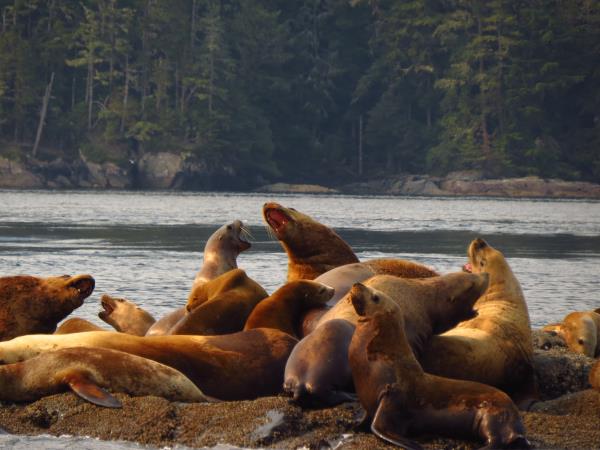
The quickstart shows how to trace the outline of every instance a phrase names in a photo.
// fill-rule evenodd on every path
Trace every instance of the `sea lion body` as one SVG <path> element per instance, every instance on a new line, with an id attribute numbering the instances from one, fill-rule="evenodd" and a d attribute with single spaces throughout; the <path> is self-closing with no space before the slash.
<path id="1" fill-rule="evenodd" d="M 276 291 L 270 296 L 259 302 L 251 312 L 244 326 L 244 330 L 256 328 L 271 328 L 280 330 L 296 337 L 300 336 L 299 328 L 303 312 L 308 309 L 324 305 L 335 293 L 334 289 L 319 282 L 308 280 L 297 280 L 287 283 Z"/>
<path id="2" fill-rule="evenodd" d="M 287 282 L 299 279 L 313 280 L 322 274 L 336 267 L 346 264 L 358 262 L 358 259 L 349 245 L 330 228 L 320 223 L 309 216 L 291 208 L 287 208 L 275 202 L 270 202 L 263 205 L 263 218 L 282 245 L 288 256 L 288 271 Z"/>
<path id="3" fill-rule="evenodd" d="M 67 319 L 61 323 L 53 334 L 67 334 L 83 332 L 92 331 L 108 331 L 97 325 L 87 320 L 82 318 L 75 317 Z"/>
<path id="4" fill-rule="evenodd" d="M 454 273 L 442 276 L 420 279 L 406 279 L 388 275 L 378 275 L 366 280 L 366 285 L 383 291 L 399 304 L 406 322 L 411 325 L 407 331 L 409 341 L 416 353 L 420 354 L 422 348 L 433 333 L 440 333 L 451 328 L 461 321 L 474 316 L 473 305 L 487 288 L 488 278 L 485 274 Z M 322 335 L 327 336 L 328 344 L 322 345 L 320 328 L 333 320 L 343 320 L 354 327 L 359 319 L 348 294 L 319 320 L 318 325 L 312 333 L 302 339 L 287 362 L 284 383 L 284 390 L 300 402 L 318 403 L 322 397 L 324 403 L 331 404 L 324 395 L 333 384 L 330 377 L 319 378 L 317 374 L 339 373 L 339 379 L 335 381 L 337 386 L 351 386 L 350 380 L 341 378 L 350 373 L 347 360 L 339 360 L 338 355 L 347 351 L 352 335 L 346 332 L 334 337 L 334 331 L 342 327 L 337 327 Z M 301 397 L 313 397 L 308 399 Z"/>
<path id="5" fill-rule="evenodd" d="M 250 244 L 245 237 L 248 233 L 240 219 L 224 225 L 214 232 L 208 240 L 204 247 L 202 267 L 196 275 L 188 298 L 194 295 L 194 291 L 205 283 L 216 278 L 229 271 L 237 268 L 237 258 L 240 253 L 250 248 Z M 180 322 L 186 313 L 186 307 L 180 307 L 162 317 L 147 329 L 147 336 L 155 336 L 171 334 L 171 329 Z M 187 328 L 187 323 L 179 326 Z"/>
<path id="6" fill-rule="evenodd" d="M 562 337 L 570 350 L 576 353 L 582 354 L 592 358 L 600 356 L 600 315 L 596 310 L 591 311 L 578 311 L 570 313 L 565 317 L 561 323 L 547 325 L 542 329 L 545 331 L 553 332 Z"/>
<path id="7" fill-rule="evenodd" d="M 405 332 L 405 323 L 401 310 L 396 303 L 384 293 L 361 284 L 356 284 L 350 292 L 351 300 L 361 318 L 358 322 L 349 350 L 349 358 L 353 379 L 359 399 L 366 412 L 364 423 L 371 422 L 371 429 L 378 437 L 404 448 L 416 449 L 422 447 L 405 436 L 433 433 L 458 437 L 479 437 L 491 448 L 512 446 L 529 447 L 517 408 L 506 394 L 497 389 L 479 383 L 443 378 L 425 373 L 414 355 Z"/>
<path id="8" fill-rule="evenodd" d="M 100 387 L 115 392 L 122 392 L 135 396 L 153 395 L 163 397 L 172 401 L 199 402 L 209 400 L 188 378 L 175 369 L 145 358 L 114 350 L 101 348 L 74 347 L 45 352 L 26 361 L 0 366 L 0 399 L 4 401 L 33 401 L 45 396 L 65 391 L 70 388 L 85 399 L 104 406 L 119 406 L 120 402 L 105 392 L 97 392 Z M 108 400 L 108 404 L 101 403 Z"/>
<path id="9" fill-rule="evenodd" d="M 35 333 L 51 333 L 55 331 L 58 323 L 83 304 L 83 300 L 93 293 L 95 282 L 91 275 L 63 276 L 42 278 L 24 275 L 0 277 L 0 340 L 7 340 L 18 336 Z"/>
<path id="10" fill-rule="evenodd" d="M 591 386 L 595 389 L 599 391 L 600 391 L 600 360 L 599 360 L 593 365 L 589 375 L 589 381 Z"/>
<path id="11" fill-rule="evenodd" d="M 112 297 L 106 294 L 101 297 L 101 303 L 104 310 L 98 314 L 99 318 L 110 325 L 114 327 L 117 331 L 138 336 L 144 336 L 148 330 L 156 321 L 152 315 L 132 302 L 124 298 Z"/>
<path id="12" fill-rule="evenodd" d="M 170 329 L 169 334 L 187 334 L 204 335 L 227 334 L 242 330 L 250 314 L 259 302 L 269 296 L 258 283 L 253 280 L 241 269 L 232 269 L 216 278 L 194 288 L 188 299 L 186 306 L 186 312 L 180 320 Z"/>
<path id="13" fill-rule="evenodd" d="M 481 239 L 475 239 L 469 246 L 468 254 L 473 273 L 480 273 L 484 272 L 489 274 L 489 286 L 486 292 L 474 305 L 478 315 L 474 318 L 463 322 L 441 335 L 432 337 L 423 352 L 420 360 L 424 370 L 428 373 L 451 378 L 474 381 L 497 387 L 507 392 L 519 402 L 529 401 L 538 395 L 533 368 L 533 347 L 528 309 L 520 285 L 502 254 Z"/>
<path id="14" fill-rule="evenodd" d="M 285 363 L 297 339 L 281 331 L 261 328 L 220 336 L 163 336 L 141 337 L 115 332 L 90 332 L 62 335 L 29 335 L 0 343 L 0 362 L 5 363 L 19 362 L 55 349 L 71 347 L 96 347 L 112 349 L 140 356 L 161 363 L 178 370 L 191 380 L 201 391 L 210 396 L 225 400 L 253 399 L 260 396 L 275 395 L 281 391 Z"/>

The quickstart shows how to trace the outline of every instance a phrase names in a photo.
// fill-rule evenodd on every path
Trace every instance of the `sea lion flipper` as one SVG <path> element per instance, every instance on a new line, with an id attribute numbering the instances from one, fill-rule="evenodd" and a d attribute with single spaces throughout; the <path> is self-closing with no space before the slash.
<path id="1" fill-rule="evenodd" d="M 389 394 L 384 394 L 381 398 L 380 402 L 371 425 L 371 431 L 380 438 L 395 445 L 407 450 L 423 450 L 421 446 L 416 442 L 406 438 L 403 435 L 406 430 L 406 423 L 402 418 L 402 414 L 398 409 L 398 405 Z"/>
<path id="2" fill-rule="evenodd" d="M 121 408 L 122 406 L 121 401 L 96 384 L 91 381 L 82 374 L 77 373 L 75 374 L 71 374 L 66 381 L 75 394 L 88 401 L 99 406 L 114 408 Z"/>

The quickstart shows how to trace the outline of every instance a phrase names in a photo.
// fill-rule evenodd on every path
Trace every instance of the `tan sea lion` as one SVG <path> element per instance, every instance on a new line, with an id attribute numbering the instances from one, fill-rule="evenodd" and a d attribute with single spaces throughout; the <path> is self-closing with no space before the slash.
<path id="1" fill-rule="evenodd" d="M 203 263 L 194 280 L 190 294 L 191 296 L 194 290 L 206 282 L 215 278 L 230 270 L 237 268 L 237 258 L 240 253 L 250 248 L 251 244 L 247 241 L 246 237 L 249 233 L 244 226 L 242 221 L 236 220 L 233 222 L 222 226 L 212 234 L 205 245 L 203 255 Z M 185 306 L 175 310 L 156 321 L 147 331 L 147 336 L 165 335 L 182 319 L 186 311 Z"/>
<path id="2" fill-rule="evenodd" d="M 275 202 L 264 203 L 263 210 L 264 220 L 280 242 L 288 256 L 288 272 L 287 281 L 293 281 L 299 279 L 306 279 L 311 280 L 336 267 L 346 264 L 358 262 L 358 259 L 349 245 L 330 228 L 318 222 L 309 216 L 291 208 L 287 208 Z"/>
<path id="3" fill-rule="evenodd" d="M 99 348 L 74 347 L 45 352 L 37 356 L 22 362 L 0 366 L 0 400 L 14 402 L 31 401 L 70 389 L 86 400 L 98 405 L 108 407 L 122 407 L 121 402 L 104 390 L 122 392 L 135 396 L 143 396 L 150 395 L 163 397 L 172 401 L 199 402 L 210 400 L 189 379 L 175 369 L 148 359 L 115 350 Z"/>
<path id="4" fill-rule="evenodd" d="M 530 444 L 525 437 L 524 427 L 516 407 L 509 397 L 500 390 L 479 383 L 443 378 L 425 373 L 414 355 L 405 330 L 406 324 L 400 306 L 385 293 L 358 283 L 351 289 L 350 298 L 360 318 L 350 345 L 349 358 L 353 379 L 359 399 L 366 412 L 364 423 L 371 423 L 371 431 L 382 439 L 406 449 L 420 449 L 421 445 L 408 439 L 406 435 L 437 434 L 458 437 L 480 438 L 486 442 L 486 448 L 528 448 Z"/>
<path id="5" fill-rule="evenodd" d="M 63 276 L 42 278 L 24 275 L 0 277 L 0 340 L 5 340 L 26 334 L 39 333 L 51 333 L 55 331 L 57 324 L 74 310 L 82 305 L 84 300 L 93 292 L 95 281 L 90 275 Z"/>
<path id="6" fill-rule="evenodd" d="M 409 341 L 416 354 L 420 354 L 421 350 L 430 337 L 434 334 L 443 332 L 453 327 L 458 323 L 474 316 L 473 305 L 486 289 L 488 284 L 488 276 L 484 274 L 470 274 L 459 272 L 436 277 L 421 279 L 407 279 L 386 275 L 378 275 L 366 280 L 366 285 L 383 291 L 400 305 L 408 326 L 407 333 Z M 332 320 L 343 320 L 353 327 L 358 321 L 358 316 L 352 304 L 350 295 L 348 294 L 323 316 L 315 330 L 301 340 L 288 359 L 284 379 L 284 390 L 301 403 L 320 403 L 331 404 L 329 396 L 333 386 L 351 386 L 351 380 L 341 378 L 350 373 L 347 359 L 340 362 L 338 355 L 347 351 L 352 334 L 338 324 L 334 327 L 320 330 Z M 323 343 L 322 335 L 326 337 L 327 343 Z M 336 334 L 335 329 L 344 331 Z"/>
<path id="7" fill-rule="evenodd" d="M 566 315 L 562 322 L 558 324 L 551 324 L 544 327 L 543 331 L 553 332 L 564 339 L 569 349 L 574 352 L 594 358 L 600 355 L 600 314 L 595 310 L 590 311 L 583 311 L 573 312 Z"/>
<path id="8" fill-rule="evenodd" d="M 75 317 L 67 319 L 61 323 L 53 334 L 67 334 L 83 332 L 92 331 L 108 331 L 97 325 L 87 320 L 82 318 Z"/>
<path id="9" fill-rule="evenodd" d="M 101 305 L 105 309 L 98 314 L 100 319 L 112 326 L 118 331 L 139 336 L 144 336 L 148 330 L 156 321 L 152 315 L 132 302 L 124 298 L 111 297 L 105 293 L 101 298 Z"/>
<path id="10" fill-rule="evenodd" d="M 304 280 L 297 280 L 287 283 L 278 289 L 270 296 L 258 303 L 251 313 L 246 322 L 244 330 L 256 328 L 272 328 L 280 330 L 296 337 L 300 336 L 299 329 L 302 315 L 305 310 L 323 305 L 335 294 L 334 289 L 316 281 Z"/>
<path id="11" fill-rule="evenodd" d="M 475 239 L 468 248 L 469 264 L 466 268 L 474 273 L 489 273 L 489 287 L 486 293 L 476 302 L 474 307 L 477 312 L 477 317 L 459 324 L 454 328 L 441 335 L 432 337 L 422 353 L 420 360 L 424 370 L 429 373 L 451 378 L 475 381 L 494 386 L 507 392 L 519 404 L 526 406 L 533 399 L 537 397 L 537 390 L 533 367 L 533 347 L 528 309 L 519 283 L 502 253 L 493 248 L 482 239 Z"/>
<path id="12" fill-rule="evenodd" d="M 285 363 L 293 347 L 299 341 L 286 333 L 273 329 L 259 328 L 227 335 L 211 336 L 148 336 L 142 337 L 116 332 L 90 332 L 60 335 L 31 335 L 19 337 L 10 341 L 0 342 L 0 363 L 12 363 L 26 360 L 52 350 L 71 347 L 96 347 L 117 350 L 136 355 L 156 361 L 178 370 L 186 376 L 205 394 L 223 400 L 251 399 L 262 396 L 275 395 L 281 391 Z"/>
<path id="13" fill-rule="evenodd" d="M 242 330 L 251 312 L 260 301 L 269 296 L 266 292 L 258 283 L 253 280 L 241 269 L 232 269 L 216 278 L 196 287 L 189 296 L 185 315 L 169 330 L 169 334 L 185 334 L 208 335 L 233 333 Z"/>

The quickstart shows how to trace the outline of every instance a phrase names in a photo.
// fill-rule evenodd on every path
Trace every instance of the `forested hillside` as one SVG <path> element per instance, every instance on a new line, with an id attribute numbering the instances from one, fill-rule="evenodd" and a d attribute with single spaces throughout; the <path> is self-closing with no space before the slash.
<path id="1" fill-rule="evenodd" d="M 596 0 L 352 0 L 81 0 L 0 0 L 0 154 L 11 159 L 72 160 L 82 157 L 97 162 L 131 163 L 147 152 L 172 152 L 218 164 L 224 162 L 268 180 L 311 181 L 402 173 L 444 174 L 457 169 L 479 169 L 491 177 L 534 175 L 600 182 L 600 2 Z"/>

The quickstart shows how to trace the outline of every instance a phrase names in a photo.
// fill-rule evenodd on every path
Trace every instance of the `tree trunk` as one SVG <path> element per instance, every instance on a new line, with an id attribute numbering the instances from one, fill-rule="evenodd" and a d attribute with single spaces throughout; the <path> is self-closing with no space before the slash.
<path id="1" fill-rule="evenodd" d="M 123 100 L 122 113 L 120 127 L 120 133 L 124 133 L 125 124 L 127 116 L 128 92 L 129 94 L 129 72 L 128 59 L 128 55 L 126 55 L 125 64 L 125 78 L 124 95 Z"/>
<path id="2" fill-rule="evenodd" d="M 358 140 L 358 173 L 359 177 L 362 177 L 363 173 L 363 118 L 362 113 L 359 117 Z"/>
<path id="3" fill-rule="evenodd" d="M 88 120 L 87 125 L 89 131 L 92 127 L 92 122 L 93 100 L 93 73 L 94 69 L 93 60 L 90 58 L 88 65 L 88 80 L 89 78 L 88 85 Z"/>
<path id="4" fill-rule="evenodd" d="M 43 98 L 42 107 L 34 144 L 32 152 L 32 156 L 36 157 L 44 125 L 47 112 L 47 109 L 50 97 L 54 79 L 54 72 L 52 72 L 51 77 L 49 83 L 46 88 L 45 93 Z"/>

